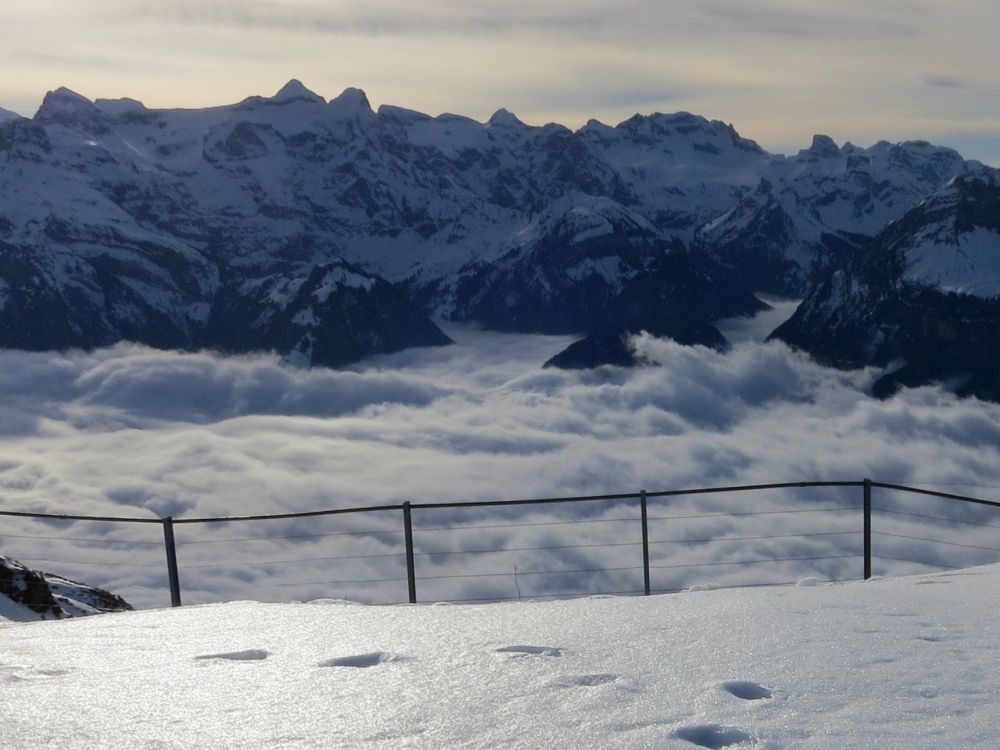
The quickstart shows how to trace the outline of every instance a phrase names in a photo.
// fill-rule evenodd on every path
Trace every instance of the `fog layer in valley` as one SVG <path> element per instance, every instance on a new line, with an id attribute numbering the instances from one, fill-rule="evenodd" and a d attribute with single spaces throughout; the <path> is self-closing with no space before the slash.
<path id="1" fill-rule="evenodd" d="M 723 327 L 737 344 L 726 354 L 639 336 L 635 345 L 656 367 L 563 371 L 540 367 L 572 339 L 447 329 L 457 344 L 370 359 L 348 371 L 298 370 L 266 355 L 240 358 L 157 351 L 127 344 L 83 354 L 0 353 L 0 502 L 4 509 L 142 517 L 238 515 L 401 503 L 584 495 L 748 483 L 873 479 L 917 484 L 987 497 L 1000 486 L 1000 405 L 958 400 L 936 388 L 912 390 L 885 402 L 867 395 L 875 373 L 830 371 L 778 343 L 759 343 L 760 330 L 734 324 Z M 421 598 L 447 599 L 642 590 L 636 503 L 627 502 L 576 506 L 527 506 L 512 512 L 482 511 L 415 511 Z M 400 519 L 395 512 L 292 522 L 178 527 L 179 556 L 186 600 L 347 598 L 368 601 L 406 600 Z M 654 588 L 671 589 L 698 583 L 782 582 L 810 574 L 829 579 L 860 576 L 860 515 L 851 511 L 651 521 Z M 143 606 L 166 603 L 161 529 L 156 525 L 40 523 L 7 519 L 0 552 L 45 569 L 111 587 Z M 719 495 L 650 503 L 653 519 L 717 513 L 858 506 L 859 489 Z M 895 537 L 880 541 L 893 557 L 954 564 L 989 561 L 992 551 L 937 546 Z M 987 512 L 882 492 L 876 500 L 888 508 L 990 521 Z M 915 537 L 912 517 L 886 516 L 880 529 Z M 769 558 L 824 558 L 759 567 L 734 563 Z M 955 527 L 955 540 L 978 545 L 976 527 Z M 928 569 L 883 559 L 884 572 Z M 478 527 L 453 532 L 420 530 L 451 525 Z M 731 543 L 701 543 L 719 536 L 736 537 Z M 694 563 L 721 563 L 704 568 L 679 567 Z M 516 552 L 472 553 L 505 548 Z"/>

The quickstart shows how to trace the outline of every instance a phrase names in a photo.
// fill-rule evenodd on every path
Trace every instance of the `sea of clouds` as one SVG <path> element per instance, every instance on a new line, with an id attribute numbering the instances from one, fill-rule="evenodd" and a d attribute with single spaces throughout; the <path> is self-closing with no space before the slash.
<path id="1" fill-rule="evenodd" d="M 876 373 L 826 369 L 779 343 L 762 343 L 753 329 L 735 324 L 726 331 L 737 342 L 727 354 L 639 335 L 635 344 L 657 366 L 561 372 L 541 365 L 571 341 L 568 337 L 512 335 L 449 327 L 456 345 L 372 358 L 347 371 L 295 369 L 272 356 L 239 357 L 159 351 L 128 344 L 90 352 L 0 354 L 0 509 L 152 518 L 263 514 L 386 504 L 585 495 L 752 483 L 877 479 L 991 498 L 1000 493 L 1000 405 L 957 399 L 938 388 L 915 389 L 883 402 L 867 395 Z M 636 501 L 493 509 L 414 511 L 420 599 L 465 599 L 642 590 L 641 549 Z M 861 576 L 859 488 L 710 495 L 649 502 L 653 589 L 793 581 L 806 575 L 835 580 Z M 406 600 L 401 513 L 386 511 L 290 521 L 177 525 L 178 550 L 185 601 L 339 598 L 383 602 Z M 46 570 L 106 586 L 143 607 L 167 603 L 161 526 L 1 519 L 0 553 Z M 928 571 L 910 560 L 957 566 L 1000 559 L 994 528 L 899 515 L 904 512 L 1000 525 L 1000 512 L 877 489 L 876 534 L 877 574 Z"/>

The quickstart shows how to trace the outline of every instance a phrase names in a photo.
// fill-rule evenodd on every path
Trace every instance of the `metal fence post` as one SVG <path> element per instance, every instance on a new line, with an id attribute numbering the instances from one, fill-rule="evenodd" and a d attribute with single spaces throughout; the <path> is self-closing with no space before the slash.
<path id="1" fill-rule="evenodd" d="M 644 595 L 649 596 L 651 592 L 649 553 L 648 529 L 647 506 L 647 494 L 645 489 L 640 492 L 641 516 L 642 538 L 643 565 L 644 581 Z"/>
<path id="2" fill-rule="evenodd" d="M 863 502 L 864 524 L 863 528 L 864 548 L 864 579 L 869 580 L 872 575 L 872 481 L 868 478 L 863 479 Z"/>
<path id="3" fill-rule="evenodd" d="M 409 602 L 414 605 L 417 601 L 415 571 L 413 535 L 410 501 L 403 502 L 404 526 L 408 586 Z"/>
<path id="4" fill-rule="evenodd" d="M 173 518 L 168 516 L 162 519 L 167 564 L 168 568 L 168 576 L 172 607 L 177 607 L 181 606 L 181 598 L 176 548 L 173 527 Z"/>

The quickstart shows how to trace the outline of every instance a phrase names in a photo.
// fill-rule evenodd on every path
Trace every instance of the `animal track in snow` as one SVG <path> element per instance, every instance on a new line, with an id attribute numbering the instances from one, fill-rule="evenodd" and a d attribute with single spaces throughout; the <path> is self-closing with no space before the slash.
<path id="1" fill-rule="evenodd" d="M 496 649 L 496 653 L 510 653 L 517 657 L 532 656 L 561 657 L 564 651 L 562 648 L 542 646 L 520 645 L 512 645 Z"/>
<path id="2" fill-rule="evenodd" d="M 398 655 L 386 652 L 379 651 L 370 653 L 331 658 L 319 663 L 318 666 L 323 667 L 335 667 L 368 668 L 382 664 L 403 661 L 406 659 Z"/>
<path id="3" fill-rule="evenodd" d="M 196 660 L 218 660 L 241 661 L 258 661 L 266 659 L 269 655 L 269 651 L 258 649 L 249 649 L 245 650 L 232 652 L 213 654 L 200 655 L 195 657 Z"/>
<path id="4" fill-rule="evenodd" d="M 556 678 L 548 684 L 553 687 L 567 688 L 576 687 L 594 687 L 609 684 L 618 680 L 619 676 L 614 674 L 606 673 L 599 673 L 595 674 L 588 674 L 567 676 Z"/>
<path id="5" fill-rule="evenodd" d="M 752 737 L 744 731 L 733 727 L 724 727 L 714 724 L 694 725 L 680 728 L 671 733 L 672 737 L 688 742 L 697 746 L 715 750 L 753 741 Z"/>
<path id="6" fill-rule="evenodd" d="M 3 681 L 12 683 L 57 677 L 69 674 L 71 670 L 63 669 L 33 669 L 9 665 L 0 665 L 0 677 Z"/>
<path id="7" fill-rule="evenodd" d="M 728 681 L 719 685 L 723 690 L 740 699 L 750 701 L 754 700 L 769 699 L 773 697 L 772 691 L 758 684 L 748 681 Z"/>

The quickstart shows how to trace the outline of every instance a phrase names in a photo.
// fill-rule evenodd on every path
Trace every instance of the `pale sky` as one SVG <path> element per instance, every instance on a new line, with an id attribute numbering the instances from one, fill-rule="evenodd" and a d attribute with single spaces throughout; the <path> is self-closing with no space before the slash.
<path id="1" fill-rule="evenodd" d="M 688 111 L 728 122 L 772 151 L 788 153 L 806 146 L 817 131 L 865 146 L 877 141 L 919 138 L 958 148 L 965 156 L 1000 165 L 1000 4 L 994 0 L 846 0 L 821 2 L 805 0 L 502 0 L 182 0 L 3 0 L 0 9 L 0 107 L 31 115 L 47 90 L 64 85 L 90 98 L 133 97 L 152 107 L 195 107 L 235 102 L 253 94 L 270 95 L 292 77 L 329 99 L 350 85 L 365 89 L 373 105 L 394 104 L 433 114 L 450 111 L 484 120 L 502 105 L 533 125 L 556 121 L 575 128 L 593 117 L 613 125 L 635 113 Z"/>

